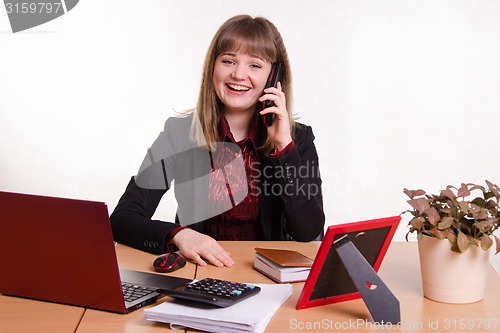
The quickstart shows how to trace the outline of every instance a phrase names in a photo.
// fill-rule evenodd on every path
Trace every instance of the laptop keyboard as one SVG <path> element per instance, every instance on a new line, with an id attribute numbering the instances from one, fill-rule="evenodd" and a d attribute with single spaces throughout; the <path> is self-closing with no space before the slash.
<path id="1" fill-rule="evenodd" d="M 152 288 L 124 282 L 122 282 L 122 288 L 124 299 L 127 302 L 132 302 L 140 298 L 150 294 L 156 292 L 156 290 Z"/>

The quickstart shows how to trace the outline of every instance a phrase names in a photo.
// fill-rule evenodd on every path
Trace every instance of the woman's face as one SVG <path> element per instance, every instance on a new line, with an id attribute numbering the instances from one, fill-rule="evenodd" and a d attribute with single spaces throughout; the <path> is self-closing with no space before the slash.
<path id="1" fill-rule="evenodd" d="M 214 67 L 213 82 L 216 94 L 225 106 L 224 113 L 231 112 L 255 112 L 255 108 L 259 98 L 262 94 L 271 68 L 271 63 L 257 56 L 239 52 L 240 51 L 232 51 L 220 54 L 216 59 Z"/>

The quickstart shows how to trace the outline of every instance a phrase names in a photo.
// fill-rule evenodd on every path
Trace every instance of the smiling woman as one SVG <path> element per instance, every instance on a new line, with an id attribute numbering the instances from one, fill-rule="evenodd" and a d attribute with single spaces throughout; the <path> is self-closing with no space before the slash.
<path id="1" fill-rule="evenodd" d="M 201 87 L 196 109 L 179 118 L 169 118 L 163 131 L 149 150 L 137 176 L 133 177 L 110 219 L 115 240 L 143 250 L 160 253 L 179 249 L 184 255 L 205 266 L 204 258 L 218 267 L 234 265 L 229 253 L 218 244 L 216 240 L 286 240 L 309 241 L 323 237 L 324 218 L 318 160 L 311 127 L 294 122 L 291 111 L 291 75 L 287 52 L 280 34 L 274 25 L 266 19 L 240 15 L 227 20 L 215 34 L 206 56 Z M 150 220 L 162 197 L 172 184 L 175 179 L 175 194 L 178 204 L 175 224 Z M 281 79 L 276 86 L 266 87 L 273 63 L 277 62 L 281 63 Z M 272 123 L 267 127 L 262 120 L 264 114 L 275 114 Z M 260 172 L 269 168 L 284 170 L 283 172 Z M 262 110 L 263 101 L 272 101 L 272 105 Z M 306 169 L 299 174 L 292 171 Z"/>
<path id="2" fill-rule="evenodd" d="M 251 115 L 254 113 L 256 104 L 264 89 L 271 67 L 271 63 L 255 55 L 250 55 L 236 51 L 231 53 L 227 52 L 220 55 L 216 58 L 214 69 L 213 82 L 215 91 L 223 106 L 223 112 L 225 115 L 229 113 L 246 112 Z"/>
<path id="3" fill-rule="evenodd" d="M 265 111 L 272 111 L 279 120 L 279 126 L 271 126 L 270 131 L 256 123 L 259 136 L 264 139 L 259 144 L 258 149 L 266 154 L 274 147 L 282 148 L 286 146 L 285 141 L 291 142 L 291 138 L 287 134 L 293 135 L 293 131 L 295 127 L 291 107 L 292 94 L 291 83 L 291 71 L 287 51 L 280 33 L 274 25 L 267 19 L 260 17 L 253 18 L 246 15 L 240 15 L 228 19 L 217 31 L 210 45 L 205 59 L 202 83 L 196 111 L 202 128 L 194 128 L 195 138 L 199 144 L 219 141 L 219 131 L 218 120 L 225 107 L 215 86 L 214 77 L 218 61 L 225 55 L 245 55 L 255 60 L 246 65 L 263 66 L 263 70 L 253 67 L 257 72 L 266 72 L 266 67 L 270 66 L 265 75 L 266 80 L 271 64 L 277 62 L 282 63 L 282 69 L 279 92 L 277 89 L 266 91 L 260 102 L 267 99 L 274 101 L 280 99 L 280 106 L 276 109 L 270 109 Z M 243 84 L 239 81 L 246 79 L 237 76 L 246 74 L 240 70 L 240 66 L 236 66 L 232 76 L 236 76 L 231 83 Z M 241 114 L 233 120 L 240 120 L 244 123 L 249 120 Z M 254 89 L 256 95 L 262 95 L 264 86 L 259 89 Z M 240 128 L 245 125 L 238 122 L 232 125 Z M 255 115 L 255 108 L 246 116 Z M 232 59 L 226 59 L 230 67 Z M 255 62 L 260 59 L 260 63 Z"/>

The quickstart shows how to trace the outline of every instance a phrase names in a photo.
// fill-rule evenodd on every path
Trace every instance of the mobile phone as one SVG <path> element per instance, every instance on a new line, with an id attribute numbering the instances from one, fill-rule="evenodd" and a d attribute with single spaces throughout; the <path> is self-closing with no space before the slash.
<path id="1" fill-rule="evenodd" d="M 279 61 L 272 64 L 270 74 L 266 83 L 265 89 L 272 87 L 276 87 L 279 80 L 281 80 L 282 72 L 282 65 Z M 271 126 L 273 121 L 274 116 L 273 112 L 262 116 L 263 117 L 263 121 L 266 127 Z M 265 100 L 262 104 L 262 110 L 269 107 L 275 106 L 274 102 L 269 100 Z"/>

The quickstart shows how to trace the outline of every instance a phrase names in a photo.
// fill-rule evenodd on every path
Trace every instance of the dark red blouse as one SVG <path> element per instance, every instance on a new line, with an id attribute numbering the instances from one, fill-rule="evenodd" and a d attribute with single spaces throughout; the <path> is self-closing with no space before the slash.
<path id="1" fill-rule="evenodd" d="M 257 240 L 261 239 L 259 221 L 260 212 L 259 205 L 259 181 L 258 177 L 259 173 L 257 148 L 255 144 L 255 132 L 252 126 L 246 138 L 236 143 L 226 119 L 222 117 L 220 126 L 221 142 L 230 142 L 240 146 L 245 172 L 238 167 L 234 167 L 230 162 L 239 156 L 234 156 L 234 150 L 224 146 L 212 154 L 212 172 L 210 173 L 208 207 L 209 211 L 220 211 L 220 205 L 226 200 L 228 192 L 233 197 L 241 197 L 247 192 L 245 198 L 239 203 L 235 205 L 231 198 L 234 207 L 205 221 L 205 233 L 217 240 Z M 280 152 L 274 151 L 271 156 L 280 157 L 289 153 L 294 147 L 293 140 L 287 147 Z M 180 231 L 188 227 L 178 227 L 168 234 L 166 244 Z M 218 181 L 225 178 L 225 182 Z M 238 187 L 237 184 L 246 184 Z M 246 176 L 246 181 L 242 178 Z"/>

